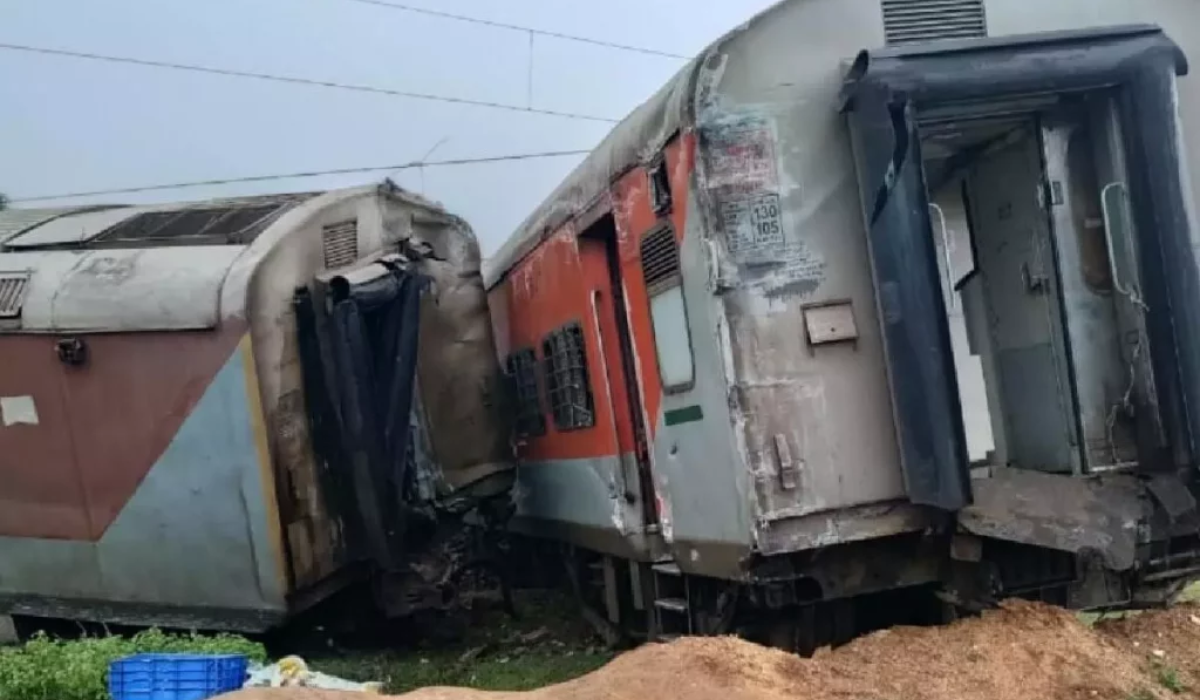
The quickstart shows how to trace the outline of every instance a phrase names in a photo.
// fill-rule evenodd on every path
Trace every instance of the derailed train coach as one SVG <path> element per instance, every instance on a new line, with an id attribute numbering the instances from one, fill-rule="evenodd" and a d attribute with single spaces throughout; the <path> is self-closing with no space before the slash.
<path id="1" fill-rule="evenodd" d="M 608 618 L 650 636 L 745 629 L 795 647 L 844 636 L 877 614 L 918 608 L 885 601 L 889 592 L 931 593 L 930 615 L 975 607 L 1004 596 L 1027 595 L 1085 608 L 1133 607 L 1161 603 L 1200 572 L 1196 493 L 1200 443 L 1200 298 L 1194 205 L 1200 157 L 1200 83 L 1187 75 L 1186 54 L 1200 54 L 1200 4 L 1186 0 L 1066 0 L 1037 4 L 1022 0 L 786 0 L 716 41 L 620 125 L 519 229 L 485 269 L 499 352 L 516 387 L 518 444 L 517 527 L 569 545 Z"/>
<path id="2" fill-rule="evenodd" d="M 382 609 L 394 615 L 449 601 L 448 587 L 471 554 L 461 532 L 462 518 L 506 504 L 513 477 L 509 439 L 498 400 L 500 380 L 479 269 L 479 246 L 466 223 L 432 203 L 386 183 L 351 189 L 150 206 L 85 207 L 0 211 L 0 614 L 249 631 L 268 629 L 353 582 L 369 582 Z"/>

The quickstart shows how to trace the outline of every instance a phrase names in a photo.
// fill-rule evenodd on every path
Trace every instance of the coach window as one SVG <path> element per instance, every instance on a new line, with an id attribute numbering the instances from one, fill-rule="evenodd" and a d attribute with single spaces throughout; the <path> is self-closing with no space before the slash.
<path id="1" fill-rule="evenodd" d="M 665 226 L 649 232 L 641 241 L 641 257 L 644 279 L 650 302 L 650 312 L 655 339 L 658 368 L 664 389 L 669 392 L 690 389 L 694 382 L 694 362 L 683 291 L 678 245 L 673 228 Z"/>
<path id="2" fill-rule="evenodd" d="M 513 352 L 507 359 L 507 373 L 511 382 L 515 408 L 514 425 L 517 436 L 522 438 L 537 437 L 545 434 L 546 428 L 538 387 L 537 374 L 537 361 L 535 352 L 531 347 Z"/>
<path id="3" fill-rule="evenodd" d="M 595 423 L 594 407 L 588 372 L 582 327 L 576 322 L 561 327 L 548 335 L 543 342 L 542 349 L 545 385 L 555 426 L 558 431 L 578 430 L 592 427 Z"/>

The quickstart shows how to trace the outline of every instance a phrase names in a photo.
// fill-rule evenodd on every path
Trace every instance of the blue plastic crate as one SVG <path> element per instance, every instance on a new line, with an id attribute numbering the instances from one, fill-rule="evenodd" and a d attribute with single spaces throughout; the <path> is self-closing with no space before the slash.
<path id="1" fill-rule="evenodd" d="M 109 668 L 108 688 L 113 700 L 202 700 L 239 689 L 243 686 L 247 675 L 248 659 L 243 655 L 142 654 L 114 661 Z"/>

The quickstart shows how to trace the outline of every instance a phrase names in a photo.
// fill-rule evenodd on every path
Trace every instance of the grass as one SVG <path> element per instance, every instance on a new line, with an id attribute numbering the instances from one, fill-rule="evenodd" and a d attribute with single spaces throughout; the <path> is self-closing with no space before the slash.
<path id="1" fill-rule="evenodd" d="M 1180 694 L 1186 690 L 1186 686 L 1181 679 L 1177 669 L 1168 665 L 1160 664 L 1155 667 L 1155 676 L 1159 684 L 1166 689 L 1176 694 Z"/>
<path id="2" fill-rule="evenodd" d="M 388 693 L 401 693 L 427 686 L 456 686 L 487 690 L 517 691 L 529 690 L 563 682 L 584 675 L 601 667 L 613 657 L 607 652 L 580 653 L 541 651 L 534 651 L 515 656 L 500 656 L 471 660 L 461 660 L 461 654 L 442 652 L 422 655 L 385 653 L 361 654 L 339 659 L 329 658 L 313 660 L 311 666 L 322 672 L 356 681 L 382 681 Z"/>
<path id="3" fill-rule="evenodd" d="M 518 592 L 517 603 L 519 618 L 513 619 L 498 610 L 489 610 L 473 621 L 461 639 L 449 644 L 430 644 L 423 648 L 388 651 L 353 651 L 315 655 L 307 659 L 310 667 L 321 672 L 360 682 L 377 681 L 384 683 L 386 693 L 400 693 L 426 686 L 457 686 L 485 690 L 514 691 L 529 690 L 570 680 L 594 671 L 612 659 L 614 654 L 601 646 L 593 631 L 582 621 L 577 608 L 568 597 L 545 591 Z"/>
<path id="4" fill-rule="evenodd" d="M 320 653 L 302 653 L 312 669 L 355 681 L 381 681 L 388 693 L 400 693 L 422 687 L 448 685 L 490 690 L 522 691 L 555 684 L 587 674 L 611 660 L 613 653 L 601 647 L 592 630 L 582 621 L 575 605 L 568 598 L 547 592 L 521 592 L 517 601 L 521 616 L 514 620 L 498 610 L 481 610 L 460 639 L 450 643 L 427 642 L 414 648 L 364 651 L 329 649 Z M 245 653 L 257 662 L 267 659 L 263 645 L 234 636 L 171 635 L 154 629 L 129 637 L 110 635 L 58 640 L 41 633 L 19 647 L 0 648 L 0 700 L 107 700 L 106 671 L 111 661 L 137 652 Z M 274 657 L 290 652 L 286 649 L 273 649 Z M 426 641 L 438 635 L 419 634 Z"/>

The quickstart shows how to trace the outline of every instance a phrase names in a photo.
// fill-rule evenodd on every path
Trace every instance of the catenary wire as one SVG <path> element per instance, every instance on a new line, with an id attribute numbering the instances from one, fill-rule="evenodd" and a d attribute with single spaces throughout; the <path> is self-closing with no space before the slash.
<path id="1" fill-rule="evenodd" d="M 399 164 L 345 168 L 249 176 L 109 189 L 13 198 L 7 201 L 14 204 L 28 202 L 57 200 L 108 195 L 140 193 L 144 192 L 291 179 L 382 171 L 398 171 L 419 168 L 457 166 L 528 160 L 588 154 L 588 150 L 568 150 L 483 157 L 411 162 Z"/>
<path id="2" fill-rule="evenodd" d="M 260 80 L 386 95 L 412 99 L 458 104 L 595 122 L 615 123 L 619 120 L 613 118 L 471 99 L 399 90 L 377 86 L 314 79 L 179 63 L 20 44 L 0 43 L 0 50 L 23 52 L 129 65 L 133 65 Z"/>
<path id="3" fill-rule="evenodd" d="M 689 56 L 646 47 L 624 44 L 575 35 L 457 14 L 399 3 L 382 0 L 345 0 L 359 3 L 468 23 L 543 36 L 619 50 L 672 59 L 687 60 Z"/>

